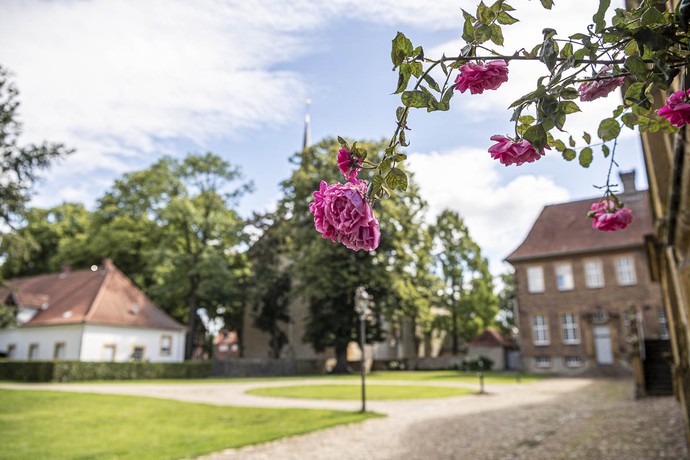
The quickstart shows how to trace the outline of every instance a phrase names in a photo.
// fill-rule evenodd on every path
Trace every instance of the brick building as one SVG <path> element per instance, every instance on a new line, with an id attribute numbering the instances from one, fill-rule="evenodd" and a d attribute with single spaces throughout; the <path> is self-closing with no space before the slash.
<path id="1" fill-rule="evenodd" d="M 524 241 L 506 260 L 514 266 L 516 275 L 516 308 L 524 370 L 566 373 L 577 373 L 597 367 L 630 368 L 630 355 L 633 350 L 633 342 L 642 343 L 649 339 L 667 340 L 669 336 L 668 324 L 662 302 L 660 286 L 651 280 L 645 249 L 645 235 L 652 233 L 648 191 L 637 191 L 634 184 L 635 172 L 621 174 L 624 190 L 620 198 L 633 212 L 635 219 L 624 231 L 602 232 L 591 228 L 591 221 L 585 217 L 594 199 L 545 206 Z M 631 330 L 631 321 L 637 330 Z"/>

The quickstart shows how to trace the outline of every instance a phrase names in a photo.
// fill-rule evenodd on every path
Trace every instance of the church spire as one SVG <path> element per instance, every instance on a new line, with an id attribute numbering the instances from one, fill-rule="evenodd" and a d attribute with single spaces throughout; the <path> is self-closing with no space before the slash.
<path id="1" fill-rule="evenodd" d="M 303 150 L 306 150 L 310 145 L 310 106 L 312 101 L 309 97 L 306 101 L 305 125 L 304 131 L 303 146 Z"/>

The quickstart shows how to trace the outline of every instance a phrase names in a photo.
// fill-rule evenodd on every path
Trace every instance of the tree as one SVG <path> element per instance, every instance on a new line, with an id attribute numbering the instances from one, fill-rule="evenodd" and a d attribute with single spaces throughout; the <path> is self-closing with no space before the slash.
<path id="1" fill-rule="evenodd" d="M 499 313 L 498 316 L 498 324 L 504 334 L 508 336 L 515 334 L 514 328 L 517 327 L 515 313 L 516 289 L 515 272 L 506 272 L 501 275 L 502 288 L 498 296 Z"/>
<path id="2" fill-rule="evenodd" d="M 328 139 L 295 155 L 293 161 L 300 166 L 283 185 L 285 195 L 279 204 L 277 213 L 285 223 L 286 236 L 294 243 L 291 258 L 295 262 L 289 269 L 294 278 L 293 291 L 308 301 L 310 314 L 304 338 L 317 351 L 322 351 L 328 347 L 334 347 L 337 360 L 336 371 L 345 371 L 347 344 L 357 338 L 358 317 L 354 309 L 354 293 L 357 286 L 364 286 L 374 299 L 373 312 L 367 328 L 369 340 L 380 338 L 383 319 L 402 314 L 413 315 L 415 308 L 413 298 L 422 296 L 415 289 L 415 280 L 423 278 L 425 268 L 416 262 L 420 252 L 410 251 L 423 244 L 422 219 L 425 206 L 414 183 L 405 194 L 401 194 L 383 205 L 379 214 L 386 242 L 375 251 L 353 251 L 325 240 L 313 231 L 314 219 L 308 208 L 313 192 L 319 188 L 319 182 L 323 177 L 331 184 L 343 178 L 332 165 L 332 160 L 337 157 L 340 144 L 332 139 Z M 360 148 L 367 150 L 372 158 L 382 155 L 382 144 L 362 142 Z"/>
<path id="3" fill-rule="evenodd" d="M 21 220 L 21 214 L 30 197 L 32 187 L 37 178 L 40 171 L 47 168 L 51 162 L 72 152 L 63 145 L 45 142 L 39 145 L 34 144 L 20 145 L 19 140 L 22 131 L 22 127 L 18 117 L 19 104 L 18 99 L 19 92 L 11 80 L 9 71 L 0 65 L 0 178 L 0 243 L 3 252 L 10 251 L 18 254 L 27 247 L 24 241 L 11 233 L 6 233 L 6 229 L 15 228 Z M 26 252 L 22 255 L 26 259 Z"/>
<path id="4" fill-rule="evenodd" d="M 440 294 L 443 300 L 444 306 L 450 313 L 450 331 L 452 335 L 452 352 L 456 355 L 459 351 L 459 337 L 469 341 L 486 327 L 492 325 L 498 311 L 496 298 L 493 292 L 493 281 L 488 269 L 488 262 L 481 254 L 479 246 L 471 239 L 468 229 L 457 212 L 445 209 L 439 215 L 435 224 L 430 230 L 435 242 L 435 259 L 440 267 L 445 283 L 444 289 Z"/>

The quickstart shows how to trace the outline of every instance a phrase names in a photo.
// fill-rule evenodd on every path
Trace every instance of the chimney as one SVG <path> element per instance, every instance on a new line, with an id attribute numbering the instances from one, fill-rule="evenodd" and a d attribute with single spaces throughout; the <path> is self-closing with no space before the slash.
<path id="1" fill-rule="evenodd" d="M 113 270 L 114 269 L 114 265 L 112 259 L 110 258 L 104 258 L 102 261 L 102 266 L 104 270 L 109 271 Z"/>
<path id="2" fill-rule="evenodd" d="M 619 174 L 623 187 L 623 193 L 627 194 L 631 194 L 636 192 L 635 182 L 635 178 L 636 174 L 635 170 L 628 172 L 620 172 Z"/>

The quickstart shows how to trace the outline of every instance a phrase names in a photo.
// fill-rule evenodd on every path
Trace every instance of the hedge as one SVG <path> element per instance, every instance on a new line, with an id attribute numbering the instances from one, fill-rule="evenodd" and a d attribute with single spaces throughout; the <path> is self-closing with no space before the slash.
<path id="1" fill-rule="evenodd" d="M 210 376 L 212 371 L 212 362 L 161 363 L 139 362 L 91 362 L 69 361 L 0 361 L 0 380 L 5 380 L 29 382 L 46 382 L 50 381 L 59 382 L 94 380 L 121 380 L 144 379 L 188 378 L 206 378 Z"/>

